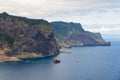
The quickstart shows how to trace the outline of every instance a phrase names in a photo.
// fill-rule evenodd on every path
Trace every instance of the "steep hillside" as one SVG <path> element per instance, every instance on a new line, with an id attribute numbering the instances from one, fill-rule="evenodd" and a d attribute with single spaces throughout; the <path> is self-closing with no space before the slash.
<path id="1" fill-rule="evenodd" d="M 13 16 L 8 14 L 4 12 L 0 14 L 0 50 L 2 50 L 3 54 L 7 55 L 5 56 L 14 57 L 22 58 L 33 57 L 41 57 L 54 55 L 58 53 L 59 51 L 57 46 L 56 41 L 54 37 L 54 33 L 52 28 L 50 24 L 46 21 L 41 19 L 30 19 L 23 17 Z"/>
<path id="2" fill-rule="evenodd" d="M 69 45 L 76 46 L 109 46 L 110 44 L 110 43 L 105 41 L 102 37 L 100 33 L 94 33 L 87 31 L 85 31 L 82 27 L 80 23 L 72 23 L 74 22 L 69 23 L 60 21 L 61 22 L 51 22 L 51 24 L 53 27 L 55 31 L 55 35 L 59 45 L 63 46 L 67 45 L 65 46 Z"/>

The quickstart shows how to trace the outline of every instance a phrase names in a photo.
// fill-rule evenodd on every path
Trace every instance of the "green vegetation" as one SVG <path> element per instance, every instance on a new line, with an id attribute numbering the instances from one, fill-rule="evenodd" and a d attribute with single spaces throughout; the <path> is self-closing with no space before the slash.
<path id="1" fill-rule="evenodd" d="M 8 43 L 8 45 L 11 49 L 13 47 L 15 40 L 15 39 L 9 36 L 4 30 L 0 29 L 0 40 L 2 45 L 4 45 L 4 43 Z"/>
<path id="2" fill-rule="evenodd" d="M 7 42 L 10 48 L 12 48 L 14 45 L 15 39 L 7 35 L 5 39 Z"/>
<path id="3" fill-rule="evenodd" d="M 51 24 L 53 27 L 55 34 L 56 39 L 59 45 L 73 45 L 88 46 L 88 45 L 91 46 L 105 45 L 109 45 L 106 41 L 105 43 L 105 39 L 104 41 L 100 33 L 94 33 L 87 31 L 86 31 L 82 28 L 81 24 L 77 23 L 69 22 L 71 23 L 66 22 L 62 22 L 60 21 L 58 22 L 51 22 Z"/>

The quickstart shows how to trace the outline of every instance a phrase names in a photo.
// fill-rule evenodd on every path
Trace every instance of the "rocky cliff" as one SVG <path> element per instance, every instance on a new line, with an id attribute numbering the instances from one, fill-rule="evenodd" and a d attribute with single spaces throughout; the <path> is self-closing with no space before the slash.
<path id="1" fill-rule="evenodd" d="M 32 57 L 40 57 L 49 56 L 53 55 L 58 54 L 59 50 L 58 49 L 58 45 L 57 47 L 56 41 L 54 37 L 54 33 L 52 28 L 50 24 L 46 21 L 41 19 L 30 19 L 23 17 L 13 16 L 8 14 L 4 12 L 0 14 L 0 49 L 2 53 L 0 53 L 1 54 L 0 56 L 3 55 L 7 57 L 23 58 Z"/>
<path id="2" fill-rule="evenodd" d="M 51 22 L 52 27 L 53 26 L 55 33 L 55 35 L 59 45 L 64 46 L 69 46 L 67 45 L 76 46 L 110 46 L 110 43 L 105 41 L 102 37 L 100 33 L 95 33 L 87 31 L 85 31 L 82 27 L 80 23 L 72 23 L 74 22 L 69 23 L 60 21 L 58 22 Z"/>

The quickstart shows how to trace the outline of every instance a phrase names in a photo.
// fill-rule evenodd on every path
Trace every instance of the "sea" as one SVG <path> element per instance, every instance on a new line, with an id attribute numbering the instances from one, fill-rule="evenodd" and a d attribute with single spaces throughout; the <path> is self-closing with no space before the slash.
<path id="1" fill-rule="evenodd" d="M 111 42 L 111 46 L 97 46 L 79 47 L 74 47 L 67 49 L 61 49 L 61 50 L 70 52 L 72 53 L 68 54 L 62 53 L 57 56 L 61 61 L 61 62 L 56 64 L 56 63 L 53 62 L 53 57 L 40 58 L 29 61 L 22 62 L 16 63 L 0 63 L 0 80 L 120 80 L 120 41 L 118 40 L 114 40 L 112 41 Z"/>

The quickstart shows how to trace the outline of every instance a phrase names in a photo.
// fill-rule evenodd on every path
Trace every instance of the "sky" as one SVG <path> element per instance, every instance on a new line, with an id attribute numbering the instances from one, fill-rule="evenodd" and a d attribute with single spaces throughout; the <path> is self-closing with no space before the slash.
<path id="1" fill-rule="evenodd" d="M 120 25 L 110 27 L 105 25 L 109 24 L 110 25 L 116 24 L 120 24 L 120 0 L 0 0 L 0 12 L 7 12 L 12 15 L 24 16 L 26 17 L 40 19 L 44 19 L 50 21 L 48 22 L 55 21 L 60 21 L 75 22 L 80 23 L 83 25 L 88 25 L 84 27 L 87 31 L 88 29 L 95 32 L 100 32 L 104 34 L 108 34 L 112 32 L 112 34 L 120 34 Z M 95 26 L 95 24 L 99 24 L 103 26 Z M 117 31 L 118 33 L 115 32 Z"/>

